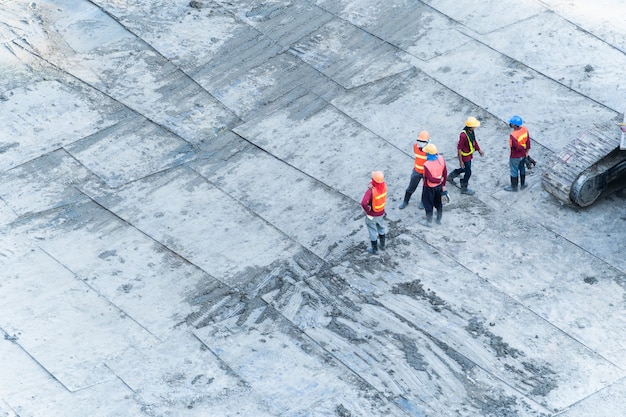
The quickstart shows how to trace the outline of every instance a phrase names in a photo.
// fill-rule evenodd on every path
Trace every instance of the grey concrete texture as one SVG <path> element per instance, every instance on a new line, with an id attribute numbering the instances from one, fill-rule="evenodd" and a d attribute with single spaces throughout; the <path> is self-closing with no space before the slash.
<path id="1" fill-rule="evenodd" d="M 623 417 L 626 413 L 626 190 L 615 191 L 585 210 L 565 206 L 541 189 L 540 176 L 564 147 L 593 124 L 620 120 L 626 107 L 626 5 L 620 0 L 534 0 L 469 2 L 465 0 L 167 0 L 0 0 L 0 334 L 0 416 L 340 416 Z M 405 210 L 399 210 L 413 165 L 413 142 L 426 129 L 450 168 L 457 168 L 456 143 L 468 115 L 482 121 L 475 134 L 485 157 L 474 157 L 470 197 L 448 183 L 451 202 L 444 206 L 443 224 L 430 228 L 419 225 L 421 184 Z M 386 250 L 372 256 L 360 202 L 374 170 L 383 170 L 387 184 Z M 520 114 L 530 132 L 536 167 L 527 172 L 528 189 L 507 193 L 509 117 Z"/>

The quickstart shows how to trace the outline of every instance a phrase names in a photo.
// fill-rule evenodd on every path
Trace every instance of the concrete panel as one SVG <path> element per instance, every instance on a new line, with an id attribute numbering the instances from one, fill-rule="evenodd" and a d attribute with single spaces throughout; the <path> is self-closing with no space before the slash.
<path id="1" fill-rule="evenodd" d="M 551 12 L 546 12 L 483 36 L 481 40 L 490 46 L 575 91 L 620 113 L 626 109 L 626 86 L 615 83 L 614 76 L 626 67 L 626 54 L 620 50 Z M 525 42 L 518 42 L 522 37 Z M 622 7 L 625 13 L 626 7 Z M 622 35 L 626 35 L 625 29 Z"/>
<path id="2" fill-rule="evenodd" d="M 157 243 L 152 239 L 92 202 L 47 213 L 13 230 L 36 237 L 38 245 L 65 268 L 136 323 L 161 339 L 203 307 L 202 294 L 211 293 L 223 294 L 229 289 L 207 274 Z"/>
<path id="3" fill-rule="evenodd" d="M 62 7 L 37 8 L 32 11 L 41 22 L 42 29 L 52 31 L 56 37 L 52 49 L 46 39 L 34 41 L 33 48 L 39 53 L 46 53 L 53 64 L 158 124 L 163 126 L 190 142 L 212 139 L 220 132 L 236 122 L 236 117 L 181 71 L 170 61 L 126 29 L 96 6 L 88 2 L 65 2 Z M 89 43 L 89 39 L 99 39 L 98 44 Z M 73 43 L 80 43 L 82 48 L 73 47 Z"/>
<path id="4" fill-rule="evenodd" d="M 130 349 L 106 364 L 139 396 L 143 410 L 150 410 L 151 415 L 163 415 L 173 413 L 188 416 L 202 416 L 213 415 L 226 417 L 243 415 L 264 417 L 274 415 L 269 412 L 270 406 L 242 379 L 217 357 L 203 343 L 190 333 L 183 331 L 173 333 L 163 343 L 148 349 Z"/>
<path id="5" fill-rule="evenodd" d="M 467 52 L 458 50 L 417 65 L 427 74 L 464 97 L 483 108 L 504 121 L 508 121 L 512 115 L 518 114 L 524 119 L 533 139 L 555 153 L 572 140 L 578 132 L 584 131 L 595 122 L 606 121 L 615 117 L 616 113 L 563 86 L 523 65 L 481 44 L 471 45 L 472 50 L 471 59 L 478 65 L 466 65 Z"/>
<path id="6" fill-rule="evenodd" d="M 306 38 L 294 44 L 289 51 L 307 63 L 345 88 L 352 88 L 401 72 L 410 68 L 409 55 L 370 34 L 343 21 L 336 19 L 326 24 Z"/>
<path id="7" fill-rule="evenodd" d="M 8 272 L 1 287 L 0 308 L 2 312 L 1 326 L 7 334 L 14 335 L 18 344 L 70 391 L 75 391 L 113 379 L 113 375 L 104 365 L 105 359 L 118 354 L 130 345 L 145 346 L 155 342 L 156 338 L 109 303 L 55 260 L 34 245 L 5 237 L 2 242 L 2 270 Z"/>
<path id="8" fill-rule="evenodd" d="M 528 18 L 542 12 L 544 9 L 540 2 L 529 0 L 518 0 L 513 3 L 499 0 L 489 0 L 478 2 L 474 2 L 467 4 L 460 4 L 455 0 L 424 0 L 422 1 L 448 17 L 464 24 L 467 28 L 479 33 L 487 33 Z"/>
<path id="9" fill-rule="evenodd" d="M 458 30 L 461 26 L 456 22 L 443 15 L 429 6 L 419 1 L 393 0 L 359 0 L 355 1 L 343 0 L 317 0 L 315 3 L 348 21 L 352 24 L 386 41 L 402 50 L 423 60 L 427 60 L 457 48 L 470 39 Z"/>
<path id="10" fill-rule="evenodd" d="M 230 159 L 229 165 L 220 167 L 213 157 L 206 160 L 201 159 L 191 165 L 202 175 L 225 192 L 321 258 L 325 258 L 330 252 L 354 243 L 355 238 L 360 240 L 368 234 L 363 229 L 364 224 L 362 210 L 358 204 L 284 162 L 254 147 L 244 152 L 239 152 Z M 285 187 L 278 179 L 290 177 L 291 187 Z M 247 187 L 241 187 L 239 178 L 248 178 Z"/>
<path id="11" fill-rule="evenodd" d="M 86 196 L 77 189 L 75 185 L 93 178 L 93 174 L 63 150 L 57 150 L 18 166 L 6 172 L 0 174 L 0 196 L 13 211 L 20 216 L 41 212 L 85 200 Z"/>
<path id="12" fill-rule="evenodd" d="M 184 163 L 196 157 L 192 145 L 177 136 L 142 117 L 134 115 L 109 128 L 74 143 L 65 149 L 85 167 L 95 174 L 109 187 L 115 188 L 136 180 Z"/>
<path id="13" fill-rule="evenodd" d="M 386 182 L 394 184 L 401 175 L 403 183 L 406 169 L 398 168 L 397 161 L 406 160 L 406 155 L 333 107 L 317 99 L 304 97 L 285 109 L 258 120 L 254 120 L 237 127 L 234 131 L 267 152 L 288 163 L 303 172 L 359 203 L 371 178 L 371 171 L 384 170 Z M 372 147 L 378 151 L 371 152 Z"/>
<path id="14" fill-rule="evenodd" d="M 588 31 L 621 51 L 626 52 L 626 32 L 623 18 L 626 14 L 626 3 L 620 0 L 596 0 L 592 2 L 573 2 L 565 0 L 542 0 L 541 3 L 547 8 L 554 11 L 563 18 L 573 23 L 582 29 Z"/>
<path id="15" fill-rule="evenodd" d="M 341 410 L 343 415 L 372 415 L 401 416 L 406 415 L 325 351 L 306 337 L 298 333 L 289 323 L 266 307 L 260 307 L 247 312 L 241 317 L 225 320 L 217 327 L 198 329 L 194 333 L 235 372 L 243 378 L 252 388 L 266 399 L 273 415 L 310 415 L 312 409 L 316 415 L 328 415 Z M 254 347 L 249 343 L 255 339 Z"/>
<path id="16" fill-rule="evenodd" d="M 144 233 L 217 279 L 232 286 L 244 283 L 257 277 L 256 269 L 263 269 L 289 258 L 302 249 L 295 242 L 254 213 L 189 169 L 181 168 L 150 177 L 121 188 L 111 195 L 103 195 L 100 190 L 88 190 L 100 204 Z M 220 222 L 227 217 L 229 222 Z"/>
<path id="17" fill-rule="evenodd" d="M 98 131 L 119 121 L 119 112 L 122 107 L 98 93 L 68 80 L 61 75 L 61 79 L 37 80 L 26 87 L 19 87 L 2 93 L 5 99 L 0 100 L 0 122 L 3 126 L 4 136 L 0 141 L 0 150 L 3 156 L 0 161 L 0 170 L 4 171 L 59 148 Z"/>

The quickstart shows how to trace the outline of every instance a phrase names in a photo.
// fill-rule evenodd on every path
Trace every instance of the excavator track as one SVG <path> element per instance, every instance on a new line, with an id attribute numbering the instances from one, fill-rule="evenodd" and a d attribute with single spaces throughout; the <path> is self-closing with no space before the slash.
<path id="1" fill-rule="evenodd" d="M 575 140 L 566 147 L 542 175 L 542 187 L 561 201 L 569 205 L 584 207 L 591 205 L 608 187 L 609 183 L 626 173 L 626 151 L 620 149 L 621 131 L 614 121 L 610 123 L 596 125 L 585 131 Z"/>

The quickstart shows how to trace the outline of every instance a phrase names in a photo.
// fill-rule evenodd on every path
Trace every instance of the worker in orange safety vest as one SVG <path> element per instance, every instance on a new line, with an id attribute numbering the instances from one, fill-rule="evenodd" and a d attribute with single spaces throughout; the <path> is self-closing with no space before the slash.
<path id="1" fill-rule="evenodd" d="M 509 120 L 509 125 L 513 130 L 509 137 L 510 156 L 509 160 L 510 176 L 511 185 L 504 188 L 507 191 L 518 191 L 518 183 L 522 190 L 526 187 L 525 179 L 526 175 L 526 162 L 531 146 L 531 142 L 528 130 L 523 125 L 523 121 L 521 117 L 516 115 Z"/>
<path id="2" fill-rule="evenodd" d="M 424 182 L 422 192 L 422 201 L 426 214 L 426 219 L 419 223 L 430 228 L 432 224 L 434 208 L 437 210 L 436 223 L 441 224 L 443 209 L 443 200 L 448 198 L 448 192 L 446 191 L 447 169 L 444 158 L 438 154 L 438 150 L 434 144 L 431 143 L 423 148 L 427 155 L 427 160 L 424 166 Z"/>
<path id="3" fill-rule="evenodd" d="M 423 150 L 423 147 L 427 145 L 430 141 L 430 134 L 424 130 L 419 133 L 416 143 L 413 144 L 414 158 L 413 170 L 412 170 L 409 184 L 405 192 L 403 202 L 400 204 L 399 209 L 404 209 L 408 204 L 413 193 L 414 193 L 423 177 L 424 168 L 423 167 L 426 160 L 426 154 Z M 420 202 L 419 209 L 424 209 L 420 200 Z"/>
<path id="4" fill-rule="evenodd" d="M 384 173 L 381 171 L 374 171 L 372 174 L 372 179 L 361 201 L 361 205 L 366 214 L 365 221 L 371 244 L 371 248 L 366 249 L 369 253 L 378 254 L 378 249 L 385 250 L 385 224 L 384 219 L 387 194 L 387 186 L 384 180 Z M 380 240 L 380 246 L 377 244 Z"/>

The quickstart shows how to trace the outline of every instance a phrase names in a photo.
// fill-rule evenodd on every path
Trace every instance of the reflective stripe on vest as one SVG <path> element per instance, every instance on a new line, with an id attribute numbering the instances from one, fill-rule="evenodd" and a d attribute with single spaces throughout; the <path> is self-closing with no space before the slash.
<path id="1" fill-rule="evenodd" d="M 439 185 L 443 182 L 443 172 L 445 167 L 445 163 L 441 155 L 437 155 L 437 159 L 435 160 L 427 161 L 425 165 L 425 169 L 428 169 L 429 174 L 436 180 L 431 182 L 426 176 L 425 179 L 428 187 L 435 187 Z"/>
<path id="2" fill-rule="evenodd" d="M 384 211 L 384 208 L 386 204 L 387 186 L 385 183 L 383 189 L 379 194 L 375 185 L 372 189 L 372 210 L 375 212 L 380 212 Z"/>
<path id="3" fill-rule="evenodd" d="M 422 175 L 424 171 L 424 164 L 426 161 L 426 153 L 422 150 L 419 148 L 418 143 L 414 144 L 414 154 L 415 158 L 414 163 L 414 170 Z"/>
<path id="4" fill-rule="evenodd" d="M 468 156 L 473 154 L 475 150 L 473 143 L 469 136 L 465 130 L 459 133 L 465 133 L 469 147 L 469 152 L 465 152 L 461 151 L 461 155 L 464 156 Z"/>
<path id="5" fill-rule="evenodd" d="M 511 134 L 511 135 L 525 150 L 527 145 L 528 137 L 528 130 L 524 127 L 520 127 L 520 129 L 516 130 L 514 130 Z M 512 142 L 510 137 L 509 140 L 509 146 L 512 147 Z"/>

